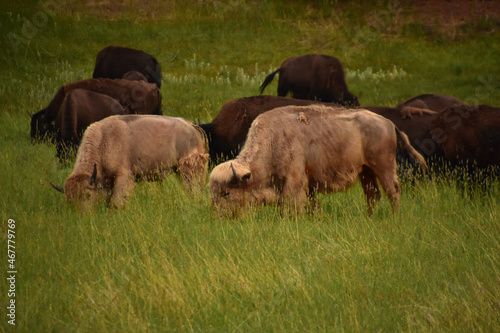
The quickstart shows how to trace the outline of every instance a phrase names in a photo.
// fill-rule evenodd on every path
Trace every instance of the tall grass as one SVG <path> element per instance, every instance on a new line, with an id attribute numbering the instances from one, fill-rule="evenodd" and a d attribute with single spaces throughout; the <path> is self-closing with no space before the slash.
<path id="1" fill-rule="evenodd" d="M 173 175 L 160 183 L 139 183 L 124 210 L 109 210 L 103 203 L 93 212 L 81 212 L 66 203 L 63 196 L 51 188 L 48 181 L 62 184 L 72 169 L 58 163 L 51 144 L 30 144 L 28 114 L 45 107 L 62 84 L 90 76 L 97 51 L 110 44 L 139 48 L 156 55 L 162 66 L 164 81 L 162 88 L 164 114 L 209 122 L 227 100 L 256 94 L 263 78 L 289 56 L 314 52 L 335 55 L 345 64 L 348 87 L 366 105 L 394 105 L 407 98 L 423 93 L 440 93 L 495 106 L 500 96 L 497 84 L 499 41 L 496 23 L 487 23 L 494 32 L 480 34 L 473 30 L 454 40 L 445 36 L 420 34 L 411 24 L 398 33 L 404 14 L 405 4 L 378 29 L 361 38 L 355 36 L 376 13 L 388 8 L 391 2 L 381 2 L 361 8 L 344 1 L 310 3 L 230 1 L 146 2 L 124 1 L 117 5 L 70 1 L 60 5 L 35 36 L 15 50 L 8 39 L 1 39 L 0 124 L 1 244 L 6 244 L 7 219 L 16 219 L 17 313 L 15 330 L 22 332 L 249 331 L 500 331 L 500 246 L 499 185 L 496 181 L 488 194 L 470 195 L 452 181 L 422 179 L 404 183 L 400 213 L 392 216 L 387 198 L 383 198 L 371 219 L 366 216 L 366 201 L 359 185 L 344 193 L 320 196 L 321 210 L 314 216 L 282 217 L 274 206 L 258 209 L 237 220 L 219 218 L 211 209 L 208 187 L 202 196 L 191 197 Z M 38 1 L 20 5 L 2 4 L 2 33 L 22 33 L 23 18 L 30 20 L 41 9 Z M 7 306 L 6 272 L 1 275 L 1 309 Z M 0 321 L 1 331 L 12 331 L 3 312 Z M 274 95 L 276 82 L 266 92 Z M 7 252 L 3 250 L 5 272 Z"/>

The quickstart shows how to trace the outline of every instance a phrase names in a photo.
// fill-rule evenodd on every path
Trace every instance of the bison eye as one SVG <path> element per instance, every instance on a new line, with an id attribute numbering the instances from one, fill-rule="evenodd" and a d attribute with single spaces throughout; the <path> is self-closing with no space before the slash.
<path id="1" fill-rule="evenodd" d="M 222 197 L 226 198 L 230 196 L 229 195 L 230 193 L 226 191 L 227 192 L 223 192 L 222 195 Z"/>

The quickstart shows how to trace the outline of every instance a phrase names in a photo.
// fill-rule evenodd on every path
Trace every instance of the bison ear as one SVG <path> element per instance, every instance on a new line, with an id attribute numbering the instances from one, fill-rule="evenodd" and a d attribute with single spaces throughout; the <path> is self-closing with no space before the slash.
<path id="1" fill-rule="evenodd" d="M 92 186 L 96 185 L 97 171 L 96 163 L 94 163 L 94 169 L 92 174 L 88 181 L 88 183 L 91 187 Z"/>
<path id="2" fill-rule="evenodd" d="M 233 175 L 232 179 L 230 183 L 234 185 L 240 182 L 244 184 L 246 184 L 246 183 L 251 176 L 251 172 L 249 171 L 243 175 L 241 176 L 239 176 L 234 167 L 232 161 L 230 165 L 232 170 Z M 244 171 L 246 171 L 245 169 Z"/>

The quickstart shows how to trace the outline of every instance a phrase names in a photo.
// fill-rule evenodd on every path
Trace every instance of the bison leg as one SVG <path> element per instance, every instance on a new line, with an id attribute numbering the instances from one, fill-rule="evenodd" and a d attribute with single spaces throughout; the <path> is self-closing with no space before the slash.
<path id="1" fill-rule="evenodd" d="M 308 213 L 310 213 L 312 216 L 316 211 L 321 209 L 321 206 L 316 196 L 316 190 L 317 189 L 313 188 L 311 189 L 310 189 L 308 194 L 307 197 L 309 201 L 310 206 L 309 204 Z"/>
<path id="2" fill-rule="evenodd" d="M 285 83 L 284 80 L 279 80 L 278 82 L 277 95 L 279 96 L 286 97 L 289 91 L 288 83 Z"/>
<path id="3" fill-rule="evenodd" d="M 290 174 L 286 182 L 283 187 L 280 197 L 279 202 L 282 211 L 287 211 L 293 214 L 298 215 L 303 211 L 307 203 L 307 185 L 304 179 L 302 179 L 298 173 Z"/>
<path id="4" fill-rule="evenodd" d="M 399 210 L 399 205 L 401 189 L 399 182 L 396 175 L 395 166 L 394 171 L 390 172 L 386 171 L 383 175 L 378 177 L 382 187 L 386 193 L 391 203 L 393 213 L 397 213 Z"/>
<path id="5" fill-rule="evenodd" d="M 282 214 L 282 216 L 285 211 L 293 215 L 299 215 L 303 212 L 307 202 L 306 196 L 296 192 L 291 195 L 282 195 L 279 201 L 280 206 Z"/>
<path id="6" fill-rule="evenodd" d="M 125 205 L 128 197 L 135 186 L 134 178 L 131 172 L 123 172 L 123 173 L 115 177 L 113 189 L 112 194 L 109 201 L 109 206 L 116 208 L 123 208 Z"/>
<path id="7" fill-rule="evenodd" d="M 373 212 L 375 206 L 381 198 L 381 194 L 377 182 L 377 178 L 374 172 L 370 168 L 365 167 L 360 175 L 360 179 L 362 184 L 363 190 L 367 198 L 368 210 L 368 215 L 371 216 Z"/>

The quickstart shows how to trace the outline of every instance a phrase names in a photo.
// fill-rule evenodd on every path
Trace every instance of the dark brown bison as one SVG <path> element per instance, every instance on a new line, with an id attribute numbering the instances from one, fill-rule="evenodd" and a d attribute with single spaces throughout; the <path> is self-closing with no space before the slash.
<path id="1" fill-rule="evenodd" d="M 432 138 L 429 127 L 430 124 L 437 114 L 436 112 L 426 109 L 414 108 L 410 109 L 406 108 L 377 106 L 363 106 L 362 109 L 369 110 L 390 120 L 402 131 L 407 135 L 412 145 L 427 161 L 430 165 L 434 166 L 434 162 L 439 161 L 444 156 L 440 147 Z M 403 156 L 398 156 L 398 158 L 407 159 Z"/>
<path id="2" fill-rule="evenodd" d="M 415 147 L 425 158 L 429 164 L 438 169 L 442 167 L 444 155 L 443 151 L 440 146 L 432 137 L 429 126 L 436 117 L 439 112 L 449 107 L 456 105 L 467 105 L 455 97 L 443 95 L 431 94 L 424 94 L 409 99 L 399 104 L 395 108 L 380 106 L 363 106 L 362 108 L 372 111 L 389 119 L 401 130 L 407 134 L 413 147 Z"/>
<path id="3" fill-rule="evenodd" d="M 161 89 L 161 68 L 156 58 L 151 55 L 139 50 L 124 47 L 108 46 L 100 51 L 96 57 L 95 66 L 93 74 L 93 78 L 104 78 L 117 79 L 122 78 L 125 73 L 134 70 L 140 72 L 146 77 L 148 82 L 156 84 Z"/>
<path id="4" fill-rule="evenodd" d="M 311 54 L 309 55 L 289 58 L 282 63 L 281 67 L 266 77 L 260 88 L 261 94 L 277 73 L 279 73 L 278 90 L 278 96 L 286 96 L 290 91 L 293 98 L 300 99 L 316 100 L 324 102 L 331 102 L 349 106 L 359 106 L 358 99 L 349 92 L 345 80 L 343 67 L 340 61 L 336 58 L 324 55 Z"/>
<path id="5" fill-rule="evenodd" d="M 213 163 L 217 163 L 226 159 L 236 157 L 244 143 L 249 129 L 254 119 L 261 114 L 278 107 L 290 105 L 298 105 L 302 106 L 314 104 L 318 104 L 318 102 L 309 100 L 301 100 L 284 97 L 262 95 L 240 98 L 231 100 L 225 103 L 215 118 L 209 124 L 200 124 L 200 126 L 206 133 L 209 140 L 210 153 L 210 157 Z M 327 105 L 340 107 L 341 105 L 329 104 Z"/>
<path id="6" fill-rule="evenodd" d="M 466 103 L 454 97 L 450 96 L 434 94 L 423 94 L 409 99 L 399 104 L 398 104 L 397 108 L 402 108 L 406 106 L 414 107 L 423 109 L 427 109 L 439 112 L 449 107 L 456 105 L 467 105 Z"/>
<path id="7" fill-rule="evenodd" d="M 54 123 L 64 99 L 69 92 L 75 89 L 83 89 L 107 95 L 118 101 L 124 109 L 126 114 L 161 114 L 161 94 L 159 89 L 153 84 L 141 81 L 135 81 L 120 79 L 101 79 L 87 79 L 67 84 L 60 88 L 48 106 L 31 117 L 31 138 L 34 140 L 54 135 L 57 130 Z"/>
<path id="8" fill-rule="evenodd" d="M 434 141 L 438 143 L 443 151 L 446 158 L 453 167 L 467 165 L 471 168 L 485 169 L 489 167 L 500 167 L 500 108 L 493 107 L 486 105 L 458 105 L 449 108 L 441 112 L 430 124 L 430 130 Z"/>
<path id="9" fill-rule="evenodd" d="M 112 115 L 116 115 L 125 114 L 125 110 L 119 102 L 110 96 L 83 89 L 74 89 L 69 92 L 64 99 L 55 120 L 56 135 L 55 139 L 57 152 L 58 157 L 62 158 L 74 152 L 78 146 L 84 131 L 91 124 Z"/>
<path id="10" fill-rule="evenodd" d="M 369 215 L 381 195 L 378 183 L 382 186 L 390 200 L 394 211 L 399 209 L 400 187 L 396 173 L 396 150 L 398 142 L 403 144 L 410 154 L 426 168 L 425 160 L 410 145 L 405 134 L 399 131 L 392 122 L 383 117 L 366 110 L 349 110 L 338 108 L 331 108 L 320 105 L 310 106 L 288 106 L 275 109 L 258 116 L 252 124 L 247 140 L 240 154 L 233 160 L 227 161 L 215 167 L 210 176 L 210 190 L 213 204 L 220 213 L 236 215 L 247 207 L 257 207 L 263 204 L 278 204 L 283 208 L 297 212 L 301 212 L 309 202 L 314 210 L 316 193 L 328 193 L 345 190 L 360 179 L 367 199 Z"/>

